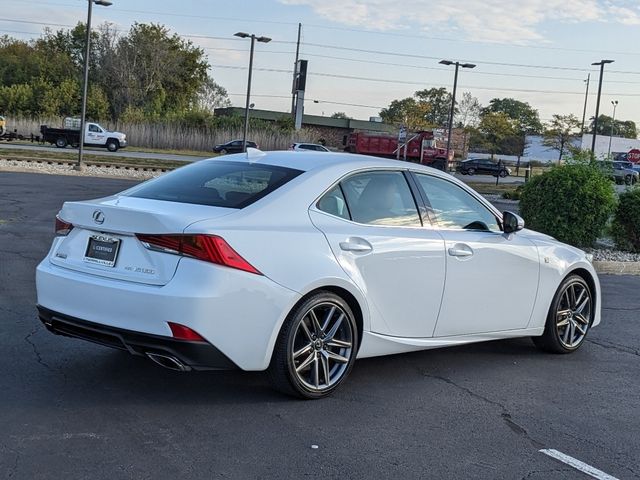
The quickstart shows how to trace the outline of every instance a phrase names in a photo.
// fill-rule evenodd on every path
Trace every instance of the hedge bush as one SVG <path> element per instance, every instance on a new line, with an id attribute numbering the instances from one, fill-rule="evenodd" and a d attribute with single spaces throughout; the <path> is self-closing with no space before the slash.
<path id="1" fill-rule="evenodd" d="M 546 172 L 534 177 L 524 186 L 520 201 L 520 211 L 526 222 L 527 227 L 550 235 L 563 242 L 580 247 L 591 246 L 603 231 L 616 205 L 615 189 L 612 183 L 595 164 L 583 162 L 557 166 Z"/>
<path id="2" fill-rule="evenodd" d="M 636 253 L 640 253 L 640 188 L 636 187 L 619 195 L 619 202 L 611 227 L 611 234 L 618 248 Z"/>

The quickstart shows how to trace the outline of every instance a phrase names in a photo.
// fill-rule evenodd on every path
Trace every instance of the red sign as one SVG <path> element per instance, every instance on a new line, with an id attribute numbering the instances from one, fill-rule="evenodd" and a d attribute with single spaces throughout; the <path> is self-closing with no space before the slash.
<path id="1" fill-rule="evenodd" d="M 640 150 L 638 149 L 633 149 L 628 152 L 627 156 L 627 160 L 634 163 L 640 163 Z"/>

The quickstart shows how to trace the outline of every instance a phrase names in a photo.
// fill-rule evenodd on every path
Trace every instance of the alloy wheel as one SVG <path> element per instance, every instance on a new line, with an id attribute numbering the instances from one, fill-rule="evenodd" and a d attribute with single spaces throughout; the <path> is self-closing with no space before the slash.
<path id="1" fill-rule="evenodd" d="M 565 347 L 569 349 L 575 349 L 581 344 L 586 335 L 590 325 L 592 310 L 592 301 L 591 294 L 587 286 L 580 282 L 572 282 L 567 285 L 560 296 L 560 300 L 557 305 L 556 314 L 556 329 L 560 343 Z"/>
<path id="2" fill-rule="evenodd" d="M 354 351 L 353 346 L 354 334 L 351 323 L 342 307 L 332 302 L 324 302 L 312 306 L 303 316 L 297 326 L 293 339 L 293 344 L 290 350 L 290 364 L 297 379 L 305 388 L 313 392 L 320 393 L 329 389 L 341 380 L 347 370 Z"/>

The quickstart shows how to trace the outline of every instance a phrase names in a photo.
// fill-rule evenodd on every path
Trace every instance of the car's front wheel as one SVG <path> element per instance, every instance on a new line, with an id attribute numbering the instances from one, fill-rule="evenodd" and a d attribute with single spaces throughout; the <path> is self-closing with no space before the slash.
<path id="1" fill-rule="evenodd" d="M 356 357 L 358 342 L 358 331 L 354 316 L 348 304 L 340 297 L 332 293 L 322 291 L 311 296 L 299 305 L 290 313 L 279 334 L 268 370 L 269 377 L 273 386 L 281 392 L 307 399 L 315 399 L 324 397 L 330 394 L 343 382 L 350 372 Z"/>
<path id="2" fill-rule="evenodd" d="M 570 275 L 562 283 L 558 289 L 551 305 L 548 315 L 543 335 L 539 337 L 532 337 L 535 344 L 541 349 L 555 353 L 570 353 L 578 349 L 584 341 L 592 322 L 594 307 L 593 295 L 589 286 L 583 278 L 577 275 Z"/>

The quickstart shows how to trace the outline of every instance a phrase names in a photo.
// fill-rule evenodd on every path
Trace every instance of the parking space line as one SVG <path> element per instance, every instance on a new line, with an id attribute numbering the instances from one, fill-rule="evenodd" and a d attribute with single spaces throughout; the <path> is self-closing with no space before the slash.
<path id="1" fill-rule="evenodd" d="M 554 449 L 541 449 L 540 452 L 564 463 L 578 470 L 599 480 L 619 480 L 615 477 L 614 477 L 572 457 Z"/>

